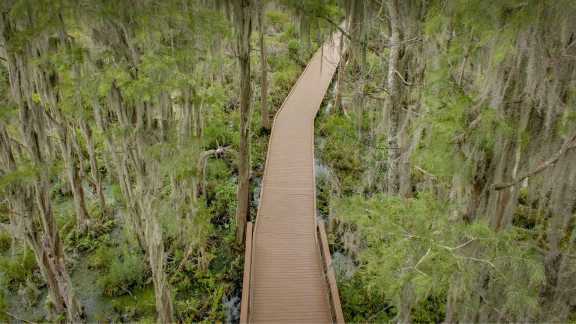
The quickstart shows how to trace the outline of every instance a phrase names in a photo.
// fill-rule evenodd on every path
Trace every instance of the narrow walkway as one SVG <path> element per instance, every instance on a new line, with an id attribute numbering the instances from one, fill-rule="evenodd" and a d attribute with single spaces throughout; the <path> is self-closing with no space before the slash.
<path id="1" fill-rule="evenodd" d="M 339 61 L 340 34 L 337 33 L 315 54 L 276 115 L 270 139 L 259 209 L 254 231 L 252 250 L 249 297 L 249 321 L 268 323 L 286 322 L 299 323 L 321 323 L 332 322 L 332 318 L 328 285 L 323 270 L 323 266 L 317 234 L 315 192 L 314 151 L 314 119 L 332 79 Z"/>

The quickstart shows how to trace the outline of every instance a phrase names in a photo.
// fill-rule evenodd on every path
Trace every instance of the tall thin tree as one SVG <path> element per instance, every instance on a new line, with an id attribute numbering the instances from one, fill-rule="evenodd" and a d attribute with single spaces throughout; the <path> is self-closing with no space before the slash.
<path id="1" fill-rule="evenodd" d="M 400 144 L 398 136 L 400 128 L 400 96 L 399 92 L 400 90 L 397 72 L 400 57 L 401 41 L 398 0 L 391 0 L 387 2 L 388 12 L 390 19 L 390 48 L 388 60 L 387 88 L 390 95 L 385 108 L 385 117 L 388 123 L 388 178 L 387 185 L 389 194 L 397 194 L 399 191 L 399 174 Z"/>
<path id="2" fill-rule="evenodd" d="M 240 243 L 244 240 L 246 223 L 249 215 L 249 190 L 250 168 L 250 155 L 249 132 L 251 89 L 250 76 L 250 55 L 251 47 L 250 40 L 252 29 L 252 18 L 253 0 L 235 0 L 233 9 L 234 13 L 237 48 L 237 53 L 240 70 L 240 138 L 238 162 L 239 176 L 238 180 L 236 220 L 237 226 L 237 242 Z"/>
<path id="3" fill-rule="evenodd" d="M 269 114 L 268 101 L 268 75 L 267 52 L 265 41 L 265 7 L 266 5 L 265 0 L 259 0 L 258 13 L 259 41 L 260 53 L 260 70 L 261 92 L 260 101 L 261 123 L 261 127 L 266 130 L 271 129 L 271 122 Z"/>

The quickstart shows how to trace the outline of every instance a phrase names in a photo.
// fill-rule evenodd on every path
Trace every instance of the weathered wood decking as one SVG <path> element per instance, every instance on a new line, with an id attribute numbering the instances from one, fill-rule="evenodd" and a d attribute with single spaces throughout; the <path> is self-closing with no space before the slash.
<path id="1" fill-rule="evenodd" d="M 260 204 L 251 242 L 247 242 L 247 262 L 244 287 L 242 314 L 242 321 L 273 323 L 282 322 L 305 323 L 324 323 L 342 320 L 339 300 L 336 307 L 333 299 L 338 297 L 333 273 L 326 275 L 317 231 L 315 197 L 314 154 L 314 119 L 330 84 L 340 59 L 339 49 L 341 38 L 338 32 L 314 55 L 275 117 L 268 150 Z M 329 286 L 327 277 L 332 281 Z"/>

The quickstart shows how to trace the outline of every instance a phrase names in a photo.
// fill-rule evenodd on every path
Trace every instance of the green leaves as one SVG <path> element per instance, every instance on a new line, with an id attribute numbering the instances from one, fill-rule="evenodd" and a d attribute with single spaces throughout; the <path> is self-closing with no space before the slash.
<path id="1" fill-rule="evenodd" d="M 340 11 L 335 1 L 331 0 L 283 0 L 285 4 L 298 10 L 312 17 L 326 16 L 328 17 Z"/>
<path id="2" fill-rule="evenodd" d="M 284 26 L 288 25 L 290 22 L 290 16 L 284 12 L 283 11 L 275 10 L 267 10 L 266 12 L 266 16 L 265 16 L 268 21 L 268 23 L 272 25 L 275 29 L 279 30 Z"/>
<path id="3" fill-rule="evenodd" d="M 0 190 L 4 190 L 8 189 L 13 186 L 18 185 L 22 185 L 31 184 L 35 182 L 41 171 L 31 163 L 24 161 L 18 164 L 17 169 L 11 172 L 7 172 L 3 174 L 0 178 Z"/>
<path id="4" fill-rule="evenodd" d="M 93 265 L 100 265 L 104 270 L 97 281 L 97 285 L 105 296 L 121 296 L 127 294 L 135 287 L 141 287 L 145 285 L 144 281 L 147 270 L 144 256 L 137 252 L 131 251 L 127 249 L 121 250 L 110 249 L 109 247 L 102 247 L 96 251 L 91 260 Z"/>
<path id="5" fill-rule="evenodd" d="M 318 156 L 335 171 L 343 190 L 353 190 L 360 179 L 364 169 L 363 162 L 358 152 L 359 146 L 358 132 L 355 128 L 353 120 L 341 115 L 333 114 L 327 116 L 323 122 L 317 126 L 318 132 L 321 136 L 325 136 L 326 141 L 321 143 Z"/>
<path id="6" fill-rule="evenodd" d="M 21 285 L 24 285 L 27 281 L 36 282 L 39 280 L 36 271 L 38 271 L 34 254 L 29 248 L 24 248 L 16 252 L 13 256 L 8 256 L 0 255 L 0 283 L 3 288 L 7 288 L 10 292 L 15 294 Z"/>
<path id="7" fill-rule="evenodd" d="M 496 233 L 485 224 L 478 222 L 467 225 L 450 221 L 448 206 L 429 195 L 423 194 L 419 199 L 404 199 L 379 195 L 367 199 L 359 196 L 339 200 L 336 205 L 336 213 L 340 220 L 355 227 L 364 241 L 358 256 L 359 267 L 354 280 L 360 280 L 362 289 L 382 297 L 382 305 L 391 304 L 398 308 L 403 289 L 409 284 L 419 305 L 414 313 L 424 317 L 437 315 L 436 310 L 424 310 L 437 296 L 445 296 L 438 303 L 444 304 L 449 287 L 460 297 L 474 294 L 483 275 L 489 277 L 490 293 L 486 296 L 487 302 L 500 304 L 512 316 L 534 315 L 538 310 L 538 295 L 545 279 L 542 258 L 528 243 L 519 241 L 517 229 L 513 229 Z M 462 284 L 460 291 L 454 288 Z"/>
<path id="8" fill-rule="evenodd" d="M 408 281 L 412 281 L 418 291 L 426 295 L 435 289 L 434 285 L 439 282 L 446 282 L 440 277 L 448 275 L 437 270 L 444 268 L 431 266 L 441 260 L 447 261 L 442 246 L 451 237 L 452 231 L 446 231 L 446 225 L 447 220 L 439 206 L 431 197 L 402 201 L 402 198 L 378 196 L 365 200 L 358 196 L 338 202 L 336 209 L 339 216 L 343 221 L 355 224 L 365 241 L 366 247 L 360 254 L 359 259 L 362 265 L 361 272 L 368 280 L 368 289 L 377 289 L 379 293 L 389 298 L 398 297 L 404 284 Z"/>

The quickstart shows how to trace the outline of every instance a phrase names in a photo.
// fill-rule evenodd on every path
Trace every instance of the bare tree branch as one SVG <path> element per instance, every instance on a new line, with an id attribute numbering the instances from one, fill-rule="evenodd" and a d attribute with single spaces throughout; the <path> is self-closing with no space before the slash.
<path id="1" fill-rule="evenodd" d="M 321 15 L 317 15 L 316 17 L 322 19 L 326 21 L 332 25 L 336 28 L 346 37 L 350 40 L 352 40 L 352 38 L 349 33 L 348 33 L 338 24 L 329 18 L 325 16 Z"/>
<path id="2" fill-rule="evenodd" d="M 224 154 L 229 153 L 233 155 L 233 156 L 237 156 L 237 152 L 229 147 L 218 147 L 217 149 L 213 149 L 202 152 L 197 163 L 197 171 L 198 187 L 196 193 L 197 198 L 205 189 L 205 176 L 207 161 L 209 157 L 214 156 L 221 158 Z"/>
<path id="3" fill-rule="evenodd" d="M 525 179 L 535 175 L 541 172 L 549 167 L 553 165 L 565 154 L 570 150 L 576 148 L 576 133 L 574 133 L 565 142 L 562 146 L 558 152 L 557 152 L 549 159 L 540 163 L 536 168 L 527 172 L 513 180 L 506 183 L 494 184 L 494 190 L 502 190 L 515 185 L 521 182 Z"/>

